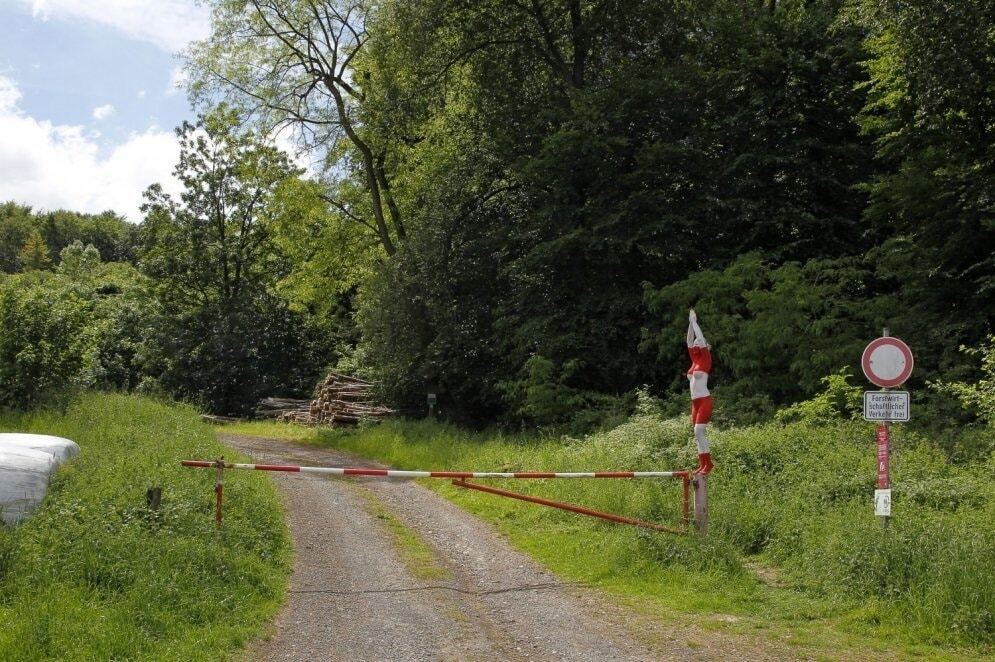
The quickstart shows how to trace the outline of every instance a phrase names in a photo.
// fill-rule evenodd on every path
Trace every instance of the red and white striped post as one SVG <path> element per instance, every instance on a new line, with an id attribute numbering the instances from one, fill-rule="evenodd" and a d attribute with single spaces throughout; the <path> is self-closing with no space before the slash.
<path id="1" fill-rule="evenodd" d="M 452 479 L 457 486 L 562 509 L 619 523 L 675 533 L 684 533 L 684 531 L 654 523 L 590 509 L 575 505 L 468 482 L 468 479 L 495 478 L 512 479 L 572 479 L 585 478 L 610 479 L 674 478 L 682 480 L 682 522 L 685 528 L 689 523 L 689 496 L 691 480 L 689 471 L 626 471 L 604 472 L 472 472 L 450 471 L 424 471 L 339 467 L 330 467 L 237 463 L 227 463 L 221 458 L 215 461 L 199 460 L 183 460 L 180 465 L 193 468 L 214 468 L 218 471 L 215 488 L 216 496 L 216 522 L 220 528 L 222 520 L 223 469 L 239 469 L 295 473 L 311 473 L 349 477 L 376 477 L 409 479 L 420 478 Z M 697 499 L 699 488 L 695 482 L 696 505 L 696 522 L 700 521 L 698 514 L 699 505 Z"/>

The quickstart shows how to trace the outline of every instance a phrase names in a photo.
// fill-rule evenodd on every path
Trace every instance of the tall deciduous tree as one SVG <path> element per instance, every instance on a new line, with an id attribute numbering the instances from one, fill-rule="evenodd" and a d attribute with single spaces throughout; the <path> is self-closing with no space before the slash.
<path id="1" fill-rule="evenodd" d="M 367 3 L 355 0 L 212 0 L 212 35 L 191 48 L 189 58 L 194 98 L 219 94 L 251 111 L 269 128 L 291 126 L 302 132 L 310 147 L 324 148 L 339 170 L 356 170 L 367 195 L 360 205 L 331 194 L 328 201 L 348 219 L 373 232 L 388 255 L 393 255 L 406 233 L 404 219 L 393 194 L 387 166 L 390 144 L 378 127 L 364 125 L 359 117 L 368 93 L 369 72 L 356 69 L 370 38 L 367 29 Z M 343 138 L 352 149 L 348 158 L 344 158 L 339 143 Z"/>
<path id="2" fill-rule="evenodd" d="M 16 273 L 20 269 L 19 255 L 33 227 L 33 217 L 31 207 L 11 202 L 0 203 L 0 271 L 11 273 Z"/>
<path id="3" fill-rule="evenodd" d="M 37 230 L 33 230 L 28 236 L 18 256 L 19 262 L 24 271 L 40 270 L 48 268 L 51 264 L 51 260 L 48 248 L 41 234 Z"/>
<path id="4" fill-rule="evenodd" d="M 840 1 L 749 3 L 727 0 L 694 4 L 654 0 L 478 2 L 440 1 L 423 3 L 386 3 L 371 25 L 371 57 L 379 67 L 377 81 L 399 81 L 393 99 L 420 99 L 409 133 L 418 141 L 397 153 L 398 194 L 410 211 L 413 252 L 383 275 L 360 318 L 369 323 L 367 355 L 412 391 L 419 382 L 441 383 L 477 412 L 488 412 L 499 393 L 463 383 L 499 384 L 506 395 L 525 392 L 520 386 L 547 375 L 561 392 L 621 394 L 643 383 L 668 384 L 681 354 L 669 362 L 648 361 L 637 349 L 647 318 L 642 283 L 666 287 L 701 269 L 726 267 L 745 251 L 760 250 L 774 263 L 860 253 L 869 246 L 860 223 L 863 197 L 853 189 L 867 176 L 870 148 L 852 117 L 862 103 L 861 31 L 848 25 L 835 26 Z M 406 319 L 404 338 L 392 339 L 385 308 Z M 398 106 L 376 98 L 371 110 L 395 118 Z M 420 308 L 384 300 L 400 294 L 422 301 Z M 536 355 L 549 362 L 550 370 L 534 371 Z"/>
<path id="5" fill-rule="evenodd" d="M 263 289 L 286 270 L 287 264 L 272 247 L 267 218 L 270 206 L 280 186 L 296 178 L 299 173 L 290 163 L 286 154 L 262 140 L 253 131 L 238 129 L 238 116 L 226 108 L 200 118 L 196 125 L 186 122 L 176 130 L 180 146 L 180 159 L 173 173 L 183 188 L 178 201 L 156 184 L 146 191 L 142 269 L 158 281 L 163 295 L 185 305 L 231 300 Z"/>
<path id="6" fill-rule="evenodd" d="M 865 130 L 875 139 L 881 171 L 871 182 L 867 218 L 888 235 L 897 236 L 886 268 L 902 287 L 901 297 L 911 311 L 909 326 L 923 329 L 922 341 L 930 346 L 946 346 L 948 360 L 955 360 L 959 343 L 978 343 L 991 329 L 995 300 L 995 138 L 995 5 L 986 0 L 947 2 L 940 0 L 872 0 L 862 3 L 863 18 L 873 31 L 867 44 L 872 56 L 866 64 L 870 75 L 869 100 L 860 117 Z"/>
<path id="7" fill-rule="evenodd" d="M 272 240 L 271 231 L 281 207 L 275 203 L 280 188 L 297 182 L 298 171 L 290 165 L 287 156 L 249 130 L 238 129 L 238 116 L 224 108 L 201 118 L 196 125 L 186 123 L 177 130 L 182 154 L 174 173 L 184 189 L 177 201 L 157 184 L 147 189 L 141 267 L 151 279 L 163 313 L 147 368 L 172 393 L 198 402 L 218 413 L 247 413 L 263 394 L 307 392 L 325 360 L 326 345 L 304 313 L 291 311 L 271 290 L 287 271 L 287 262 Z"/>

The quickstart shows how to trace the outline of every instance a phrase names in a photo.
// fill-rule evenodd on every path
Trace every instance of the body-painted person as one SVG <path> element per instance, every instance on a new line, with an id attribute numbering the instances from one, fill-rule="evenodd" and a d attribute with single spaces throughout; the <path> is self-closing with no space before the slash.
<path id="1" fill-rule="evenodd" d="M 713 467 L 709 447 L 709 441 L 705 431 L 712 414 L 713 401 L 708 389 L 708 379 L 712 364 L 710 349 L 697 322 L 696 312 L 692 308 L 689 315 L 689 325 L 687 333 L 687 346 L 692 363 L 687 373 L 690 385 L 692 403 L 691 416 L 698 453 L 699 465 L 695 473 L 701 475 L 707 475 Z"/>

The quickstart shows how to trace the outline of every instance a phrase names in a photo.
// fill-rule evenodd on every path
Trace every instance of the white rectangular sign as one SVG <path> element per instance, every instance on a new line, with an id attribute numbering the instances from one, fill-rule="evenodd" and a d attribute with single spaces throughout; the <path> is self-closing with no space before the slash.
<path id="1" fill-rule="evenodd" d="M 874 493 L 875 516 L 891 517 L 891 489 L 876 489 Z"/>
<path id="2" fill-rule="evenodd" d="M 910 421 L 910 400 L 908 392 L 894 391 L 866 391 L 864 395 L 864 410 L 863 415 L 866 421 Z"/>

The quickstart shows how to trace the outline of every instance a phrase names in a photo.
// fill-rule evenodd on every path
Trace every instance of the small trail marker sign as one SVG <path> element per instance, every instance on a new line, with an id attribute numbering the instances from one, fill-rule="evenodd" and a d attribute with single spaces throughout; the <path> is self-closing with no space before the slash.
<path id="1" fill-rule="evenodd" d="M 894 388 L 904 383 L 911 374 L 914 363 L 912 353 L 907 344 L 895 337 L 885 336 L 872 341 L 864 350 L 861 361 L 864 374 L 872 383 L 883 388 Z"/>
<path id="2" fill-rule="evenodd" d="M 875 516 L 890 517 L 891 515 L 891 489 L 876 489 L 874 494 Z"/>
<path id="3" fill-rule="evenodd" d="M 910 397 L 908 392 L 900 391 L 865 391 L 864 396 L 864 406 L 863 415 L 865 420 L 872 421 L 891 421 L 906 422 L 910 420 Z"/>

